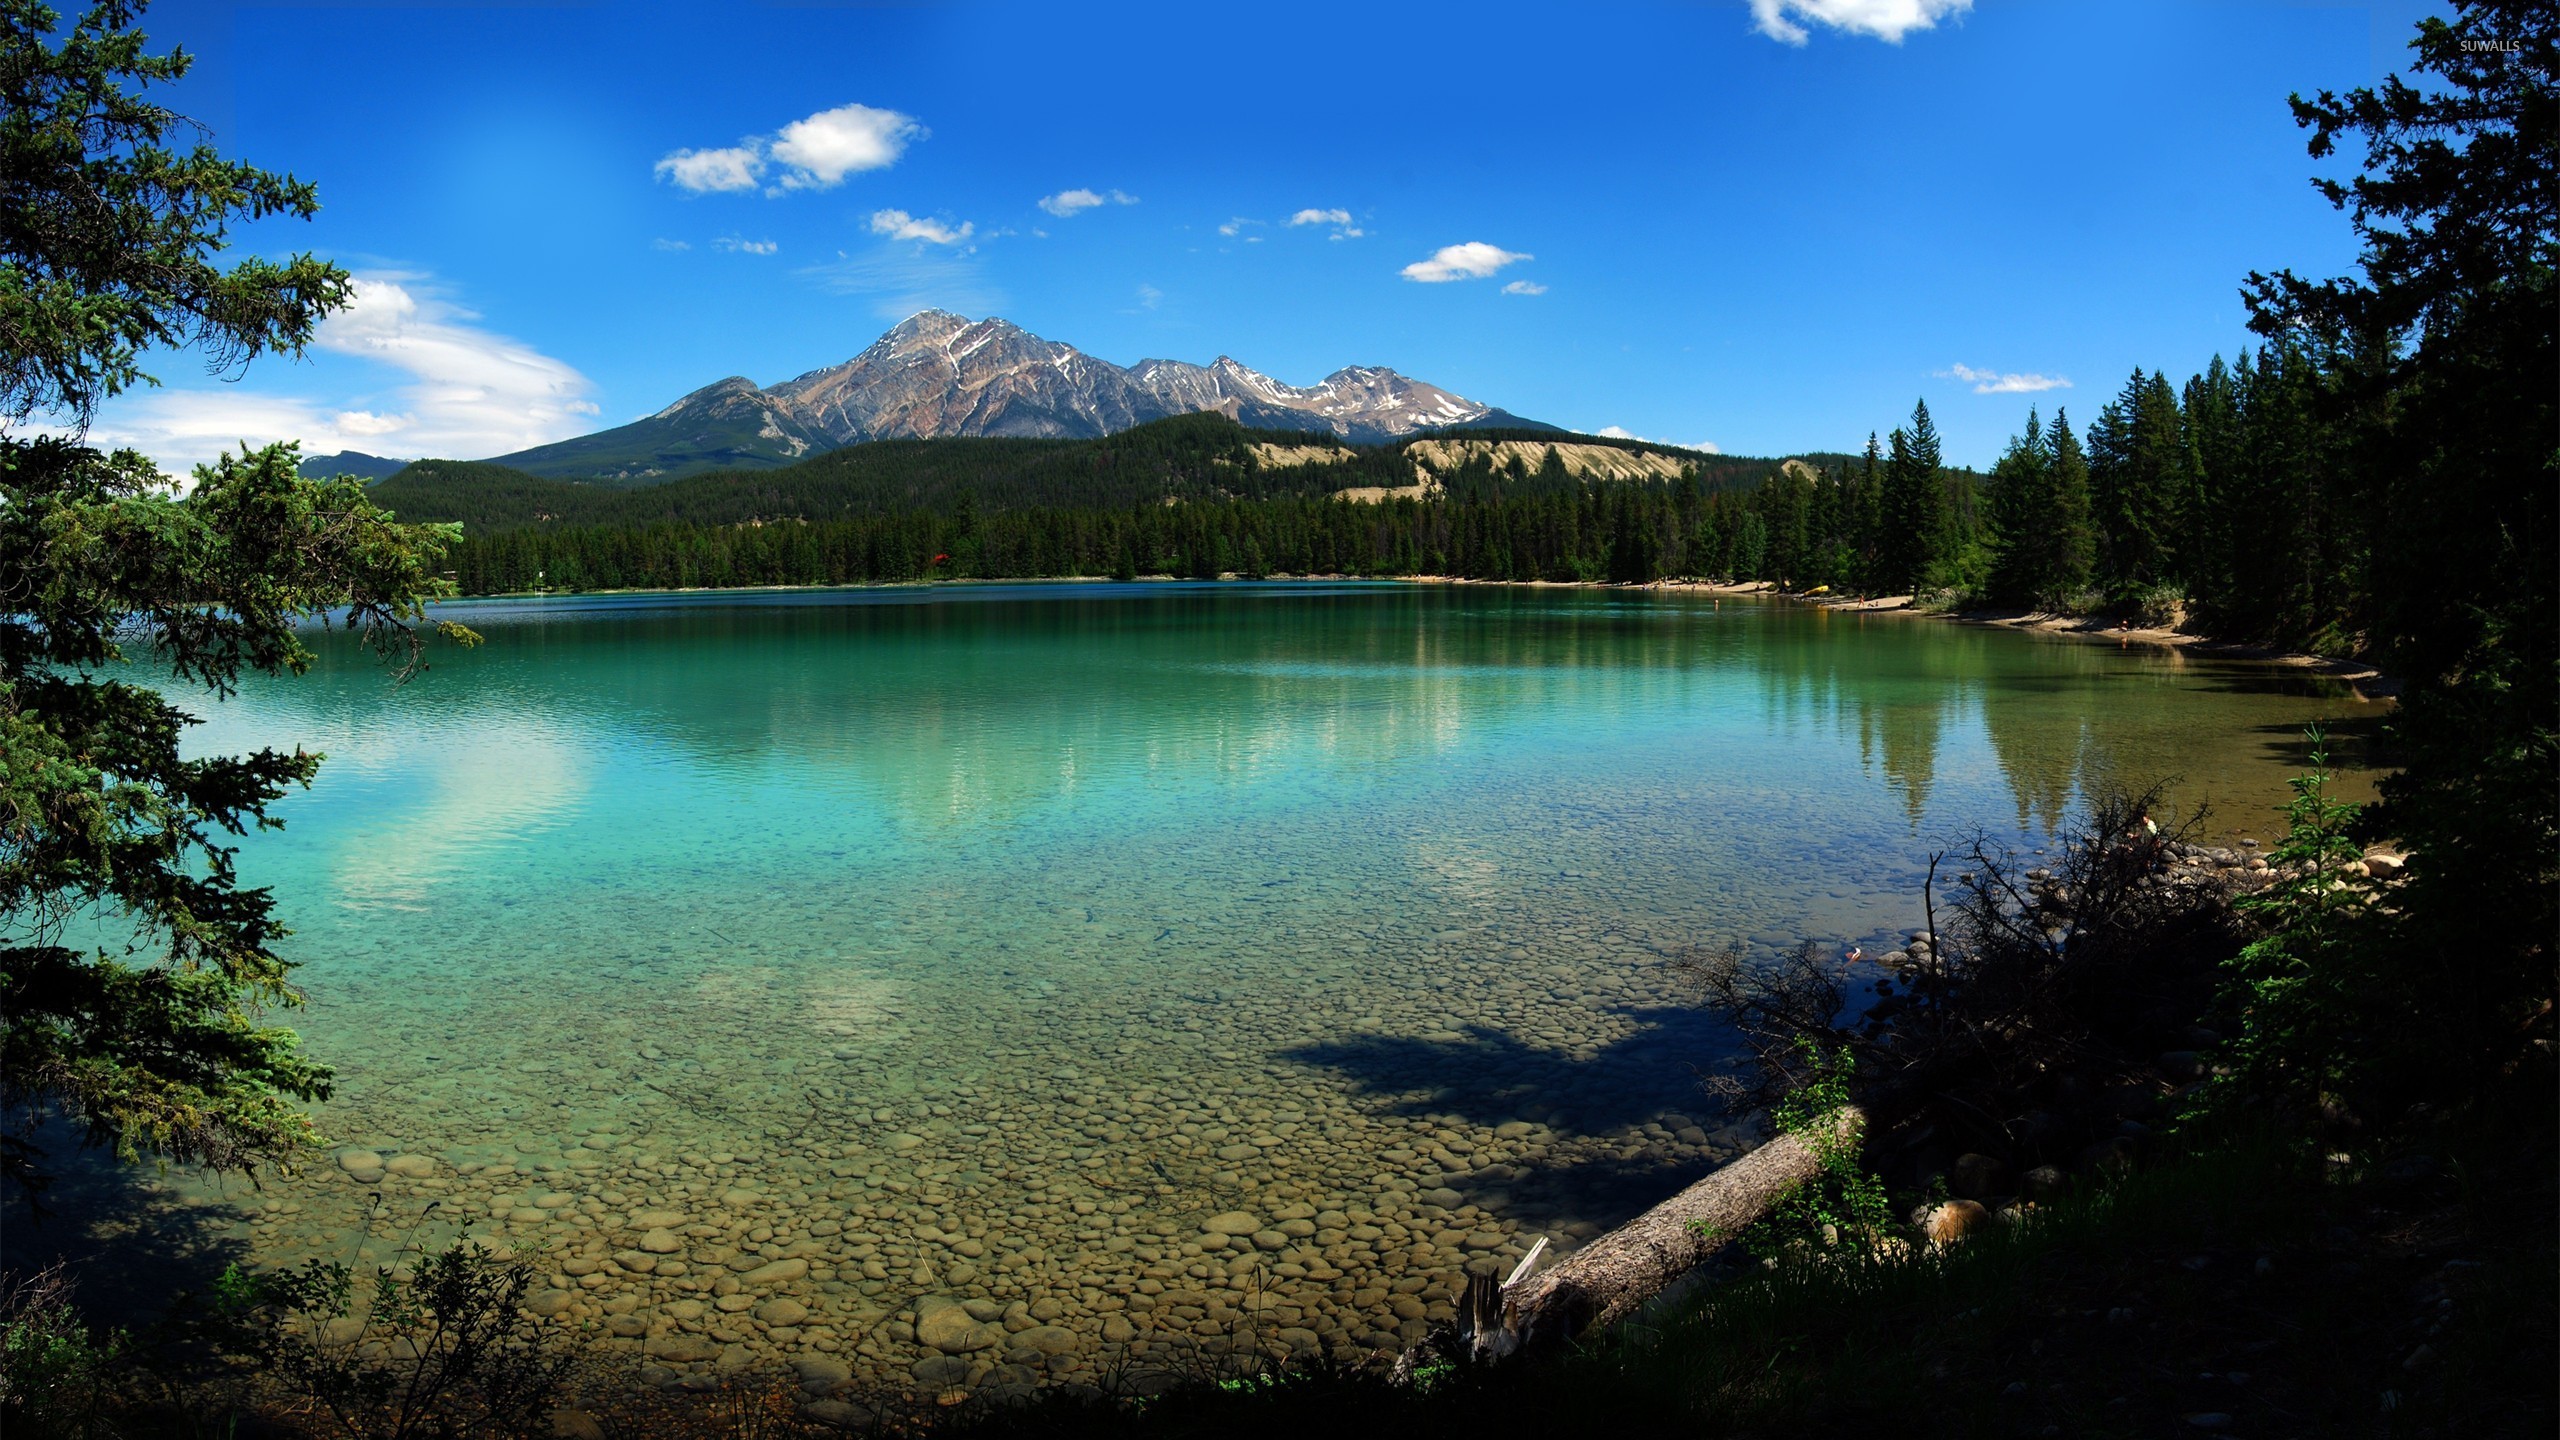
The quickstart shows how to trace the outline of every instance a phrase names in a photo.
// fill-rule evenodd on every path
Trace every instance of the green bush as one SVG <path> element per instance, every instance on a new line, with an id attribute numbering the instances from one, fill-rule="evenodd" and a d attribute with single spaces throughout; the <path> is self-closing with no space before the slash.
<path id="1" fill-rule="evenodd" d="M 549 1410 L 557 1404 L 573 1357 L 562 1347 L 546 1344 L 538 1322 L 520 1308 L 534 1273 L 529 1262 L 497 1258 L 467 1240 L 406 1267 L 379 1269 L 366 1296 L 345 1264 L 315 1260 L 291 1270 L 261 1276 L 228 1269 L 216 1286 L 215 1313 L 223 1348 L 232 1362 L 309 1404 L 346 1440 L 396 1440 L 445 1435 L 533 1435 L 546 1433 Z"/>
<path id="2" fill-rule="evenodd" d="M 2206 1088 L 2194 1113 L 2199 1117 L 2243 1114 L 2274 1098 L 2306 1111 L 2327 1102 L 2333 1113 L 2340 1090 L 2354 1087 L 2360 1064 L 2371 1053 L 2365 1038 L 2376 983 L 2370 887 L 2350 883 L 2346 866 L 2361 860 L 2362 848 L 2350 835 L 2362 807 L 2332 800 L 2327 736 L 2316 726 L 2307 733 L 2310 771 L 2292 779 L 2287 834 L 2267 855 L 2278 879 L 2236 904 L 2262 931 L 2225 966 L 2227 982 L 2221 1008 L 2241 1022 L 2221 1074 Z"/>
<path id="3" fill-rule="evenodd" d="M 94 1333 L 72 1305 L 72 1284 L 58 1265 L 30 1276 L 12 1278 L 0 1292 L 0 1422 L 10 1437 L 86 1437 L 106 1434 L 104 1410 L 127 1358 L 127 1338 L 120 1332 Z"/>

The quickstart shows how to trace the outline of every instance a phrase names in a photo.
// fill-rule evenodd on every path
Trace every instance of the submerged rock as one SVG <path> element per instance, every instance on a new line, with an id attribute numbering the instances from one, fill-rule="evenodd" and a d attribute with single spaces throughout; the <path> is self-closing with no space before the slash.
<path id="1" fill-rule="evenodd" d="M 644 1344 L 644 1353 L 652 1358 L 679 1363 L 693 1363 L 715 1359 L 723 1352 L 721 1344 L 705 1336 L 686 1334 L 669 1334 L 650 1338 Z"/>
<path id="2" fill-rule="evenodd" d="M 974 1318 L 961 1300 L 945 1296 L 931 1296 L 917 1301 L 914 1331 L 917 1343 L 950 1355 L 967 1354 L 997 1346 L 1004 1337 L 1000 1327 Z"/>
<path id="3" fill-rule="evenodd" d="M 838 1386 L 848 1383 L 852 1377 L 851 1367 L 841 1360 L 822 1356 L 805 1356 L 793 1361 L 793 1367 L 802 1388 L 812 1394 L 823 1395 L 830 1393 Z"/>

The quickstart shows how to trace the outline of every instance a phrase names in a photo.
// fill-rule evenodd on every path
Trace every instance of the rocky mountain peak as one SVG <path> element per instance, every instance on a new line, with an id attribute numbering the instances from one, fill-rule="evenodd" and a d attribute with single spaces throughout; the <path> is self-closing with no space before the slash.
<path id="1" fill-rule="evenodd" d="M 942 309 L 926 309 L 911 315 L 881 335 L 881 343 L 929 336 L 942 336 L 964 329 L 974 323 L 966 317 Z"/>
<path id="2" fill-rule="evenodd" d="M 1307 389 L 1285 384 L 1222 353 L 1209 365 L 1153 358 L 1125 368 L 1039 336 L 1001 317 L 978 319 L 930 308 L 901 320 L 851 359 L 762 389 L 742 377 L 730 377 L 693 392 L 636 424 L 502 459 L 553 473 L 602 474 L 597 457 L 631 450 L 650 473 L 683 473 L 676 455 L 698 453 L 730 466 L 747 457 L 778 464 L 829 448 L 875 439 L 953 436 L 1095 437 L 1175 415 L 1215 411 L 1257 428 L 1331 432 L 1347 440 L 1379 443 L 1433 427 L 1466 424 L 1502 413 L 1381 367 L 1346 367 Z"/>
<path id="3" fill-rule="evenodd" d="M 694 411 L 718 408 L 742 400 L 753 400 L 763 394 L 751 379 L 741 376 L 730 376 L 688 393 L 653 415 L 651 419 L 666 419 Z"/>

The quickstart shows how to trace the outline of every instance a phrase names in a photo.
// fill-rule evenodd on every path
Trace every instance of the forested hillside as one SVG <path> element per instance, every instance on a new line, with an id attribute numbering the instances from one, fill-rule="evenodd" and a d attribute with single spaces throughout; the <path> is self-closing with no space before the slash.
<path id="1" fill-rule="evenodd" d="M 1413 488 L 1418 477 L 1408 444 L 1346 448 L 1330 436 L 1249 430 L 1209 413 L 1164 420 L 1099 440 L 942 439 L 868 442 L 782 469 L 700 476 L 645 488 L 541 479 L 486 462 L 421 461 L 372 489 L 376 500 L 407 519 L 463 522 L 451 562 L 464 591 L 851 583 L 932 578 L 1166 574 L 1453 574 L 1503 579 L 1642 580 L 1695 572 L 1704 561 L 1690 553 L 1711 497 L 1769 474 L 1775 462 L 1577 436 L 1573 442 L 1677 458 L 1678 481 L 1586 483 L 1548 452 L 1542 465 L 1478 459 L 1434 476 L 1434 499 L 1365 504 L 1331 498 L 1342 490 Z M 1468 440 L 1553 441 L 1548 432 L 1469 430 Z M 1307 463 L 1269 463 L 1290 452 L 1331 457 Z"/>
<path id="2" fill-rule="evenodd" d="M 783 468 L 699 476 L 650 487 L 542 479 L 487 462 L 421 461 L 373 487 L 377 500 L 405 518 L 463 522 L 452 564 L 465 591 L 798 584 L 1075 575 L 1431 574 L 1493 580 L 1648 582 L 1664 578 L 1769 581 L 1789 589 L 1934 594 L 1954 603 L 2193 619 L 2214 633 L 2351 648 L 2377 509 L 2351 493 L 2339 395 L 2351 358 L 2282 338 L 2177 384 L 2138 368 L 2086 428 L 2032 411 L 1987 478 L 1944 467 L 1926 404 L 1859 456 L 1819 455 L 1779 463 L 1576 437 L 1574 441 L 1678 457 L 1678 480 L 1594 482 L 1569 473 L 1548 448 L 1544 464 L 1472 462 L 1434 477 L 1428 493 L 1369 505 L 1332 498 L 1339 492 L 1414 490 L 1414 444 L 1343 447 L 1332 436 L 1249 430 L 1213 413 L 1163 420 L 1099 440 L 947 439 L 874 441 Z M 1554 444 L 1547 432 L 1475 430 L 1467 438 Z M 1329 460 L 1275 465 L 1267 457 L 1295 450 Z"/>

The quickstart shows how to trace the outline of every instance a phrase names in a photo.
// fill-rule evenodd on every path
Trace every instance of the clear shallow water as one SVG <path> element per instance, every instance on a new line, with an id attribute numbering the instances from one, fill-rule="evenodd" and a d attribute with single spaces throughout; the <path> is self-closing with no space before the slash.
<path id="1" fill-rule="evenodd" d="M 1202 1344 L 1385 1344 L 1435 1309 L 1458 1269 L 1505 1264 L 1539 1235 L 1571 1246 L 1747 1144 L 1706 1109 L 1693 1070 L 1722 1051 L 1665 964 L 1686 945 L 1868 940 L 1908 927 L 1927 849 L 1977 825 L 2037 843 L 2091 784 L 2177 773 L 2224 833 L 2270 835 L 2303 724 L 2369 712 L 2345 687 L 2270 669 L 2068 639 L 1691 595 L 1536 589 L 1227 584 L 607 597 L 447 606 L 488 638 L 401 688 L 334 636 L 311 673 L 206 709 L 205 749 L 301 742 L 330 755 L 320 782 L 242 851 L 243 877 L 278 889 L 312 1005 L 293 1020 L 342 1078 L 320 1121 L 333 1137 L 419 1174 L 323 1167 L 277 1185 L 152 1186 L 153 1214 L 105 1222 L 275 1261 L 394 1253 L 468 1232 L 545 1258 L 562 1317 L 679 1374 L 820 1355 L 886 1379 L 1012 1384 Z M 894 1317 L 922 1295 L 983 1299 L 1015 1316 L 951 1357 L 900 1332 Z"/>

